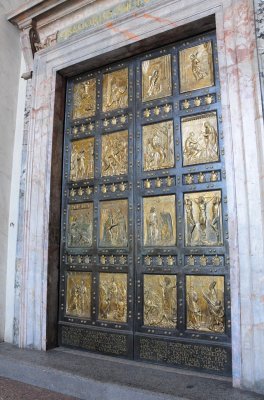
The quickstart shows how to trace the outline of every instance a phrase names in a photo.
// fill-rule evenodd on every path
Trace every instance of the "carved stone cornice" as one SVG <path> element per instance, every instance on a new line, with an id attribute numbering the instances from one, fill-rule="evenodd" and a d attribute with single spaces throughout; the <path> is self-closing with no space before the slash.
<path id="1" fill-rule="evenodd" d="M 76 0 L 73 2 L 70 0 L 35 0 L 26 3 L 17 9 L 11 12 L 7 15 L 7 19 L 20 30 L 21 44 L 27 68 L 23 76 L 30 77 L 33 69 L 33 61 L 35 53 L 47 47 L 53 46 L 56 42 L 57 38 L 57 31 L 50 33 L 52 34 L 46 35 L 45 33 L 40 35 L 39 32 L 56 20 L 65 16 L 97 0 Z"/>
<path id="2" fill-rule="evenodd" d="M 32 0 L 34 1 L 27 2 L 18 8 L 12 11 L 7 15 L 7 19 L 21 30 L 28 27 L 34 21 L 38 24 L 38 28 L 41 26 L 47 25 L 54 21 L 55 19 L 63 17 L 69 14 L 78 9 L 96 1 L 96 0 Z M 53 17 L 56 15 L 56 18 Z"/>

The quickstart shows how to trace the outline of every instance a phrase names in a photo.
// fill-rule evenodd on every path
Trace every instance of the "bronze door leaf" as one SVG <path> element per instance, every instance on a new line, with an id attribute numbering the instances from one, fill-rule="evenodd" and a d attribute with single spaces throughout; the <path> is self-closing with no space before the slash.
<path id="1" fill-rule="evenodd" d="M 221 107 L 221 91 L 218 73 L 216 32 L 210 32 L 187 40 L 166 45 L 142 54 L 107 65 L 68 79 L 66 92 L 61 225 L 60 299 L 58 331 L 60 344 L 115 356 L 225 375 L 231 374 L 230 262 L 228 252 L 228 222 L 224 138 Z"/>

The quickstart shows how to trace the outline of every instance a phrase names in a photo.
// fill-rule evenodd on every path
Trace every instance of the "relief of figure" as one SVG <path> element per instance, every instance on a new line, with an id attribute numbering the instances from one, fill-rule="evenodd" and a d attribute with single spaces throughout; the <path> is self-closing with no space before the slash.
<path id="1" fill-rule="evenodd" d="M 144 168 L 145 171 L 162 169 L 165 168 L 169 168 L 174 166 L 174 155 L 173 132 L 173 124 L 171 120 L 166 122 L 144 126 L 143 130 Z"/>
<path id="2" fill-rule="evenodd" d="M 210 200 L 208 201 L 207 202 L 203 196 L 201 196 L 196 200 L 195 201 L 198 206 L 199 210 L 198 218 L 199 226 L 201 237 L 201 242 L 204 242 L 206 239 L 206 235 L 207 217 L 207 205 Z"/>
<path id="3" fill-rule="evenodd" d="M 122 70 L 116 71 L 112 73 L 106 74 L 104 75 L 103 86 L 103 111 L 105 112 L 113 110 L 119 108 L 123 108 L 128 106 L 128 68 Z"/>
<path id="4" fill-rule="evenodd" d="M 217 246 L 221 244 L 223 240 L 222 223 L 221 191 L 209 191 L 207 192 L 199 192 L 186 194 L 184 199 L 185 211 L 185 242 L 187 246 L 206 245 L 206 246 L 211 245 Z"/>
<path id="5" fill-rule="evenodd" d="M 68 237 L 68 245 L 71 247 L 92 247 L 93 218 L 92 220 L 92 206 L 88 205 L 88 207 L 84 208 L 74 209 L 74 206 L 70 208 L 69 216 Z"/>
<path id="6" fill-rule="evenodd" d="M 194 163 L 200 163 L 212 161 L 216 161 L 218 157 L 217 133 L 214 127 L 207 121 L 204 125 L 204 130 L 197 134 L 195 134 L 192 130 L 189 134 L 184 143 L 184 154 L 187 160 L 188 160 L 188 164 Z"/>
<path id="7" fill-rule="evenodd" d="M 94 176 L 94 138 L 90 138 L 78 141 L 74 141 L 72 147 L 71 159 L 70 178 L 72 181 L 76 181 L 95 177 Z"/>
<path id="8" fill-rule="evenodd" d="M 186 198 L 185 201 L 185 205 L 186 219 L 187 227 L 188 243 L 190 243 L 192 242 L 192 238 L 193 232 L 196 226 L 196 223 L 194 219 L 193 212 L 193 206 L 192 201 L 188 198 Z"/>
<path id="9" fill-rule="evenodd" d="M 176 240 L 175 230 L 176 228 L 175 200 L 175 195 L 169 196 L 148 197 L 144 198 L 144 245 L 149 246 L 167 246 L 174 245 Z"/>
<path id="10" fill-rule="evenodd" d="M 175 327 L 177 318 L 176 305 L 176 279 L 174 275 L 173 277 L 167 276 L 155 275 L 145 276 L 144 281 L 144 325 L 157 326 L 167 328 L 171 328 Z"/>
<path id="11" fill-rule="evenodd" d="M 220 234 L 221 222 L 220 217 L 221 219 L 220 209 L 221 201 L 220 197 L 216 196 L 213 198 L 212 205 L 212 220 L 211 225 L 216 234 L 217 238 L 217 242 L 220 243 L 221 241 Z"/>
<path id="12" fill-rule="evenodd" d="M 155 207 L 152 207 L 150 210 L 149 215 L 147 218 L 147 242 L 151 245 L 155 245 L 158 241 L 159 232 L 158 223 L 158 218 L 157 213 Z"/>
<path id="13" fill-rule="evenodd" d="M 105 202 L 101 210 L 101 226 L 100 241 L 100 245 L 106 247 L 127 247 L 127 203 L 125 199 L 120 201 L 112 202 L 107 208 L 107 202 Z M 124 201 L 126 204 L 125 206 Z"/>
<path id="14" fill-rule="evenodd" d="M 182 49 L 179 53 L 180 87 L 180 92 L 182 93 L 204 88 L 214 86 L 213 59 L 213 53 L 212 44 L 209 40 L 209 42 L 205 42 L 195 46 Z"/>
<path id="15" fill-rule="evenodd" d="M 161 91 L 161 85 L 159 79 L 159 71 L 158 69 L 154 69 L 149 77 L 149 87 L 147 92 L 148 96 L 154 96 L 158 95 Z"/>
<path id="16" fill-rule="evenodd" d="M 127 86 L 119 86 L 116 78 L 114 76 L 110 81 L 109 90 L 107 94 L 107 107 L 110 108 L 121 108 L 124 102 L 123 99 L 127 91 Z"/>
<path id="17" fill-rule="evenodd" d="M 160 285 L 162 289 L 162 318 L 159 324 L 159 325 L 163 325 L 163 321 L 164 321 L 164 325 L 169 326 L 175 326 L 176 318 L 175 299 L 175 295 L 176 283 L 174 284 L 169 276 L 168 276 L 164 278 L 165 279 L 160 281 Z"/>
<path id="18" fill-rule="evenodd" d="M 201 315 L 202 317 L 201 309 L 198 302 L 198 295 L 193 286 L 191 286 L 190 291 L 188 294 L 187 298 L 188 312 L 188 328 L 191 329 L 195 329 L 199 330 L 201 325 Z"/>
<path id="19" fill-rule="evenodd" d="M 184 146 L 184 153 L 186 157 L 189 161 L 192 161 L 194 159 L 196 159 L 200 151 L 199 141 L 198 140 L 194 132 L 190 132 L 189 135 L 185 141 Z"/>
<path id="20" fill-rule="evenodd" d="M 143 102 L 156 99 L 163 97 L 170 96 L 172 92 L 171 55 L 170 54 L 148 60 L 142 61 L 142 100 Z"/>
<path id="21" fill-rule="evenodd" d="M 203 70 L 202 70 L 200 61 L 198 58 L 198 50 L 190 55 L 191 65 L 192 72 L 194 77 L 195 77 L 196 81 L 198 81 L 205 78 L 208 74 L 208 72 Z"/>
<path id="22" fill-rule="evenodd" d="M 84 278 L 82 273 L 76 272 L 78 273 L 69 273 L 68 277 L 67 290 L 67 304 L 66 309 L 67 314 L 83 317 L 90 317 L 91 312 L 90 307 L 91 309 L 91 278 L 90 274 Z"/>
<path id="23" fill-rule="evenodd" d="M 126 174 L 128 169 L 128 132 L 126 131 L 103 135 L 102 142 L 102 176 L 112 176 L 117 175 Z"/>
<path id="24" fill-rule="evenodd" d="M 218 142 L 217 123 L 216 114 L 214 111 L 213 113 L 203 114 L 198 116 L 192 117 L 187 117 L 182 119 L 183 148 L 184 161 L 184 165 L 200 164 L 205 163 L 218 161 L 219 158 L 218 153 Z"/>
<path id="25" fill-rule="evenodd" d="M 204 123 L 204 129 L 203 133 L 204 141 L 204 150 L 203 148 L 204 154 L 202 155 L 202 159 L 211 160 L 209 159 L 213 159 L 218 156 L 217 155 L 217 133 L 215 129 L 210 123 L 209 121 L 208 121 Z"/>
<path id="26" fill-rule="evenodd" d="M 215 332 L 224 332 L 224 308 L 222 304 L 222 302 L 218 297 L 216 287 L 216 281 L 214 281 L 210 283 L 209 288 L 207 292 L 203 292 L 203 296 L 207 304 L 208 308 L 209 316 L 209 320 L 208 329 Z"/>
<path id="27" fill-rule="evenodd" d="M 111 321 L 122 322 L 126 322 L 127 306 L 127 291 L 125 277 L 121 276 L 125 274 L 104 274 L 100 274 L 99 304 L 99 319 Z"/>
<path id="28" fill-rule="evenodd" d="M 75 119 L 93 116 L 95 114 L 96 104 L 96 80 L 95 78 L 74 85 L 73 113 L 73 119 Z"/>
<path id="29" fill-rule="evenodd" d="M 109 310 L 110 304 L 110 300 L 108 296 L 107 289 L 105 286 L 106 285 L 101 284 L 100 286 L 99 295 L 99 301 L 100 305 L 99 314 L 101 319 L 106 320 Z"/>
<path id="30" fill-rule="evenodd" d="M 148 245 L 154 246 L 158 245 L 162 243 L 165 244 L 166 242 L 170 243 L 173 239 L 173 230 L 172 217 L 169 212 L 162 211 L 157 212 L 156 208 L 152 207 L 147 218 L 147 241 Z"/>
<path id="31" fill-rule="evenodd" d="M 160 303 L 160 298 L 156 292 L 152 290 L 145 288 L 144 289 L 144 324 L 147 325 L 151 325 L 158 326 L 159 320 L 160 322 L 160 316 L 161 312 L 160 308 L 161 301 Z"/>

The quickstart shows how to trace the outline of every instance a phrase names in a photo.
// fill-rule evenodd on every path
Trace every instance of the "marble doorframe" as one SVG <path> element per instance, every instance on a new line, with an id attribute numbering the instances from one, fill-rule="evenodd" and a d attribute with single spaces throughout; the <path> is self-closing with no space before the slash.
<path id="1" fill-rule="evenodd" d="M 264 165 L 263 124 L 256 47 L 253 3 L 249 0 L 161 0 L 149 6 L 148 15 L 144 10 L 121 17 L 110 24 L 100 26 L 74 36 L 66 41 L 40 51 L 35 56 L 33 67 L 32 92 L 32 106 L 28 142 L 28 151 L 23 238 L 23 249 L 24 253 L 20 286 L 21 297 L 19 319 L 19 346 L 47 350 L 47 329 L 49 261 L 49 230 L 51 218 L 51 197 L 53 138 L 62 127 L 56 125 L 55 106 L 59 72 L 67 73 L 73 65 L 83 65 L 99 56 L 184 25 L 210 15 L 215 15 L 218 47 L 221 88 L 223 131 L 225 139 L 226 176 L 228 197 L 230 254 L 232 313 L 233 382 L 235 386 L 242 386 L 264 393 L 264 349 L 262 345 L 264 320 L 263 304 L 264 294 L 264 273 L 263 268 L 264 250 L 263 237 L 264 220 L 263 171 Z"/>

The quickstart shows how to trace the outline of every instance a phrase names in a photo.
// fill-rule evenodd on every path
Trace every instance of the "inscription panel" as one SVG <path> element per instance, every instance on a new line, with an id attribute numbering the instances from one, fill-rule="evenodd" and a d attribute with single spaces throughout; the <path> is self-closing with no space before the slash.
<path id="1" fill-rule="evenodd" d="M 197 344 L 193 344 L 186 342 L 171 342 L 150 338 L 140 337 L 136 337 L 136 341 L 139 348 L 137 355 L 137 359 L 147 361 L 164 363 L 170 365 L 179 366 L 184 368 L 188 368 L 201 370 L 208 372 L 224 375 L 229 375 L 231 371 L 231 352 L 230 348 L 221 347 L 216 345 Z"/>
<path id="2" fill-rule="evenodd" d="M 95 352 L 99 352 L 112 355 L 121 356 L 129 356 L 129 343 L 131 340 L 128 335 L 110 333 L 106 332 L 95 331 L 83 328 L 79 328 L 70 326 L 60 326 L 61 334 L 61 345 L 79 348 Z"/>

